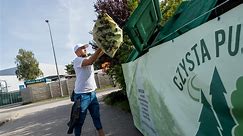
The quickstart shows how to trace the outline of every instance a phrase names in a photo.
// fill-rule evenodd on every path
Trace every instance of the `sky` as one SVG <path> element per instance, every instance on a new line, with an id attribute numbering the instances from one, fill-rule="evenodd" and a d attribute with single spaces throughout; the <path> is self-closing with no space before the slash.
<path id="1" fill-rule="evenodd" d="M 0 0 L 0 70 L 10 68 L 16 66 L 15 62 L 15 58 L 18 53 L 18 50 L 22 48 L 23 49 L 33 52 L 35 57 L 39 63 L 55 64 L 52 48 L 48 25 L 45 21 L 48 18 L 51 29 L 56 56 L 58 66 L 59 65 L 65 65 L 70 64 L 75 57 L 75 55 L 73 51 L 73 47 L 78 43 L 87 43 L 92 40 L 92 35 L 88 33 L 92 30 L 96 16 L 93 5 L 98 0 Z M 93 52 L 90 46 L 88 52 Z"/>

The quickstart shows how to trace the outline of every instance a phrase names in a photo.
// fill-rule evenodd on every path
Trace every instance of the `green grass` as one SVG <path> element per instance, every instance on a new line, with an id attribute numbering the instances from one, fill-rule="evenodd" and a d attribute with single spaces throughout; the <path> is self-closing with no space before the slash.
<path id="1" fill-rule="evenodd" d="M 127 112 L 131 112 L 130 109 L 129 103 L 127 97 L 123 91 L 116 91 L 118 92 L 113 92 L 109 94 L 106 97 L 105 95 L 104 101 L 107 105 L 111 105 L 119 108 Z"/>

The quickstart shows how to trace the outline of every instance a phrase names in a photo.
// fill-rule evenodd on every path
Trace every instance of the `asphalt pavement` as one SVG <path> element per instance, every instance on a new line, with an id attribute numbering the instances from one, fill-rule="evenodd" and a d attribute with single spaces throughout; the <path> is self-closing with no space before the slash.
<path id="1" fill-rule="evenodd" d="M 22 105 L 17 106 L 13 107 L 5 107 L 0 109 L 0 136 L 62 136 L 68 136 L 67 132 L 68 128 L 67 123 L 69 120 L 72 103 L 68 98 L 62 98 L 60 99 L 54 99 L 22 106 Z M 102 101 L 102 97 L 107 94 L 116 90 L 110 90 L 98 93 L 97 92 L 97 96 L 100 101 L 100 107 L 101 119 L 102 123 L 106 136 L 143 136 L 135 127 L 133 123 L 132 115 L 116 107 L 111 106 L 107 105 Z M 82 131 L 82 136 L 97 136 L 97 133 L 94 126 L 93 127 L 92 118 L 88 112 Z"/>

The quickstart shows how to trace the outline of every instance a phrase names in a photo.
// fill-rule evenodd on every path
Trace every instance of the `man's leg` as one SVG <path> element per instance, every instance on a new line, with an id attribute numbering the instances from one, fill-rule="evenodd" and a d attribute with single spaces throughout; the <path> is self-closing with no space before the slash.
<path id="1" fill-rule="evenodd" d="M 81 94 L 81 104 L 80 102 L 81 106 L 80 117 L 79 124 L 75 126 L 75 131 L 74 129 L 75 136 L 81 136 L 81 133 L 82 127 L 84 123 L 86 117 L 87 111 L 88 106 L 90 102 L 90 96 L 85 94 Z"/>
<path id="2" fill-rule="evenodd" d="M 89 111 L 93 120 L 94 125 L 96 128 L 99 134 L 99 136 L 105 136 L 104 132 L 102 128 L 102 125 L 100 119 L 99 104 L 97 99 L 96 94 L 94 91 L 91 96 L 92 100 L 88 108 Z"/>
<path id="3" fill-rule="evenodd" d="M 75 126 L 74 131 L 75 136 L 81 136 L 81 133 L 82 127 L 84 123 L 85 117 L 86 119 L 87 110 L 87 108 L 84 112 L 80 112 L 80 119 L 79 123 Z"/>

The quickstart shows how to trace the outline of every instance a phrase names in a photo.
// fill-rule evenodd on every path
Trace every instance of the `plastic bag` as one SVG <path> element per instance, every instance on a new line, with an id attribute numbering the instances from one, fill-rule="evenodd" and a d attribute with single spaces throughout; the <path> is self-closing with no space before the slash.
<path id="1" fill-rule="evenodd" d="M 104 53 L 111 57 L 114 57 L 115 54 L 121 45 L 123 41 L 123 31 L 107 13 L 105 13 L 99 15 L 93 28 L 93 39 L 96 43 L 97 46 L 102 49 Z"/>

